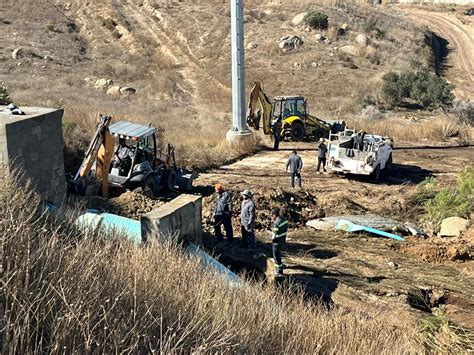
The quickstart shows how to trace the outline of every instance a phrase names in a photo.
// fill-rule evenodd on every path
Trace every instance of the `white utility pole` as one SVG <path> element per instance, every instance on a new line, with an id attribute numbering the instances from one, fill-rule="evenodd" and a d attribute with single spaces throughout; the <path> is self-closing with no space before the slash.
<path id="1" fill-rule="evenodd" d="M 227 139 L 230 144 L 237 142 L 250 137 L 252 133 L 249 129 L 246 122 L 245 87 L 245 77 L 244 34 L 244 9 L 243 0 L 231 0 L 231 25 L 232 47 L 232 127 L 227 133 Z"/>

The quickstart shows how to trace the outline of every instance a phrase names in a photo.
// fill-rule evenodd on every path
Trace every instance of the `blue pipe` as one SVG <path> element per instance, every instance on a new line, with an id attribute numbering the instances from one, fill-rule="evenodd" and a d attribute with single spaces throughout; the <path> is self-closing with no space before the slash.
<path id="1" fill-rule="evenodd" d="M 104 232 L 111 231 L 119 231 L 129 240 L 138 245 L 142 243 L 141 225 L 139 221 L 108 213 L 100 213 L 95 210 L 88 210 L 88 212 L 79 216 L 74 223 L 82 229 L 86 229 L 90 228 L 94 230 L 98 228 L 103 228 Z M 197 256 L 200 263 L 203 268 L 218 274 L 232 286 L 242 286 L 242 282 L 238 276 L 208 254 L 195 244 L 190 241 L 186 247 L 186 252 L 190 255 Z"/>

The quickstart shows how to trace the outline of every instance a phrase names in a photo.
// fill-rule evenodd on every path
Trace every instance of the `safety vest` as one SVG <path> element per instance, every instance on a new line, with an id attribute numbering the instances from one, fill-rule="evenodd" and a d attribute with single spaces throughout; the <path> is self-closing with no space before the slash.
<path id="1" fill-rule="evenodd" d="M 287 235 L 288 225 L 288 221 L 280 217 L 278 217 L 274 224 L 273 231 L 276 240 L 284 240 L 284 239 Z"/>

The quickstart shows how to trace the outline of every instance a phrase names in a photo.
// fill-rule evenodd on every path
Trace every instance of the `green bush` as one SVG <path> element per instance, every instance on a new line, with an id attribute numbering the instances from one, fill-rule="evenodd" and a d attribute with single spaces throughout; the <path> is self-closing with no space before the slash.
<path id="1" fill-rule="evenodd" d="M 452 106 L 454 98 L 452 91 L 453 87 L 445 80 L 432 73 L 424 71 L 415 72 L 413 71 L 408 71 L 400 74 L 393 72 L 389 72 L 383 76 L 382 97 L 386 103 L 392 106 L 400 106 L 407 102 L 415 103 L 427 108 L 434 108 Z"/>
<path id="2" fill-rule="evenodd" d="M 311 11 L 306 14 L 304 18 L 305 23 L 310 27 L 316 29 L 327 29 L 328 27 L 328 17 L 324 12 L 317 10 L 313 11 Z"/>
<path id="3" fill-rule="evenodd" d="M 5 105 L 7 105 L 11 103 L 12 101 L 9 95 L 7 87 L 5 86 L 3 82 L 0 82 L 0 104 Z"/>
<path id="4" fill-rule="evenodd" d="M 373 18 L 369 18 L 362 26 L 362 30 L 367 34 L 375 34 L 375 37 L 380 38 L 384 38 L 386 34 L 385 31 L 378 27 L 378 20 Z"/>
<path id="5" fill-rule="evenodd" d="M 432 223 L 438 229 L 442 221 L 446 218 L 455 216 L 460 217 L 469 218 L 474 206 L 474 165 L 461 173 L 456 188 L 444 188 L 437 190 L 437 182 L 433 179 L 420 186 L 419 197 L 425 199 L 424 205 L 427 220 Z"/>

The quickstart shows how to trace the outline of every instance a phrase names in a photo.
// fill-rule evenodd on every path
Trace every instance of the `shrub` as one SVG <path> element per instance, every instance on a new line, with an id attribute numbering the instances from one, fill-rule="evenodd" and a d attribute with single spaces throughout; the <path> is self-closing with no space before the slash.
<path id="1" fill-rule="evenodd" d="M 474 125 L 474 101 L 467 101 L 456 100 L 454 103 L 452 110 L 452 113 L 463 123 L 471 125 Z"/>
<path id="2" fill-rule="evenodd" d="M 453 87 L 445 80 L 432 73 L 424 71 L 415 72 L 411 71 L 407 71 L 400 74 L 393 72 L 389 72 L 383 76 L 382 97 L 386 103 L 392 106 L 399 106 L 408 101 L 421 105 L 427 108 L 434 108 L 448 106 L 452 105 L 454 97 L 452 93 Z"/>
<path id="3" fill-rule="evenodd" d="M 10 97 L 9 96 L 8 89 L 4 84 L 3 82 L 0 82 L 0 104 L 5 105 L 7 105 L 11 103 L 12 101 Z"/>
<path id="4" fill-rule="evenodd" d="M 378 20 L 373 18 L 369 18 L 362 26 L 362 30 L 367 34 L 373 35 L 374 37 L 379 38 L 384 38 L 386 34 L 384 30 L 377 26 L 378 22 Z"/>
<path id="5" fill-rule="evenodd" d="M 308 12 L 304 18 L 305 23 L 312 28 L 317 29 L 327 29 L 328 27 L 328 17 L 324 12 L 317 10 L 313 11 Z"/>
<path id="6" fill-rule="evenodd" d="M 426 190 L 426 186 L 423 188 L 427 191 L 420 192 L 422 196 L 429 196 L 424 203 L 427 220 L 433 224 L 438 229 L 443 219 L 454 216 L 468 218 L 474 206 L 474 165 L 460 173 L 457 186 L 454 189 L 447 187 L 441 189 L 434 192 L 437 187 L 437 184 L 429 183 L 430 188 Z"/>

